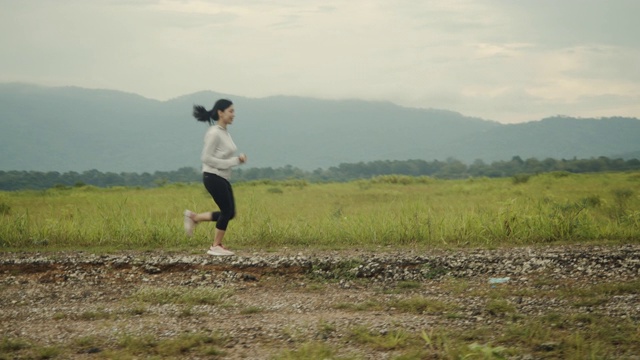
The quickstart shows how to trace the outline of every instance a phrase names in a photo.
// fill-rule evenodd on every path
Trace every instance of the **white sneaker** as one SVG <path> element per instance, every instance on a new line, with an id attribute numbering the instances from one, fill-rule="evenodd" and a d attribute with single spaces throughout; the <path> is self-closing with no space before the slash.
<path id="1" fill-rule="evenodd" d="M 216 246 L 214 247 L 212 246 L 207 252 L 207 254 L 214 256 L 228 256 L 235 255 L 234 253 L 220 246 Z"/>
<path id="2" fill-rule="evenodd" d="M 189 210 L 185 210 L 184 213 L 184 227 L 186 235 L 190 237 L 193 235 L 194 230 L 196 226 L 196 223 L 191 217 L 194 213 Z"/>

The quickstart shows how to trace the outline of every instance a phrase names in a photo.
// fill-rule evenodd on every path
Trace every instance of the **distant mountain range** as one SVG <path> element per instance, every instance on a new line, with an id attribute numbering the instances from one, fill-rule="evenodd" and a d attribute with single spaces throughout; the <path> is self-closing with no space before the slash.
<path id="1" fill-rule="evenodd" d="M 44 87 L 26 84 L 0 84 L 0 170 L 67 171 L 84 171 L 94 169 L 104 172 L 147 172 L 176 170 L 182 167 L 200 167 L 199 158 L 206 125 L 195 121 L 191 114 L 193 104 L 202 104 L 209 109 L 219 97 L 230 98 L 236 105 L 236 118 L 229 130 L 240 150 L 249 156 L 247 167 L 281 167 L 289 165 L 306 170 L 336 166 L 340 164 L 386 160 L 424 159 L 428 161 L 452 158 L 468 163 L 480 159 L 487 163 L 514 157 L 545 159 L 589 158 L 602 156 L 627 159 L 640 157 L 640 119 L 619 117 L 595 119 L 586 118 L 554 117 L 526 123 L 506 125 L 445 110 L 406 108 L 387 102 L 372 102 L 356 100 L 321 100 L 309 98 L 280 96 L 261 98 L 249 98 L 206 91 L 187 95 L 166 101 L 151 100 L 135 94 L 106 90 L 97 90 L 74 87 Z"/>

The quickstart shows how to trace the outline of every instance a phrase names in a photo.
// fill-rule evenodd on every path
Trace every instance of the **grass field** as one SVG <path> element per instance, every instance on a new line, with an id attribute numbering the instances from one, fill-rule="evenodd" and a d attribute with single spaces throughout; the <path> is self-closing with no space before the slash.
<path id="1" fill-rule="evenodd" d="M 348 278 L 354 288 L 342 288 L 342 279 L 326 280 L 303 274 L 265 277 L 250 286 L 242 282 L 217 289 L 211 284 L 187 286 L 195 277 L 224 275 L 221 271 L 199 270 L 165 271 L 152 276 L 134 266 L 127 268 L 61 265 L 50 274 L 6 268 L 0 288 L 0 324 L 5 326 L 0 338 L 0 359 L 88 358 L 122 359 L 145 358 L 226 358 L 238 350 L 237 342 L 246 338 L 244 333 L 220 335 L 220 329 L 236 329 L 238 320 L 251 330 L 258 320 L 267 318 L 274 327 L 271 336 L 251 343 L 271 352 L 270 359 L 363 359 L 363 354 L 386 355 L 393 359 L 490 359 L 523 358 L 612 359 L 638 352 L 637 301 L 640 285 L 637 279 L 597 278 L 598 270 L 583 278 L 553 272 L 534 274 L 525 282 L 516 279 L 500 287 L 490 287 L 483 276 L 433 279 L 427 282 L 378 283 Z M 312 184 L 297 180 L 277 182 L 266 181 L 234 184 L 238 214 L 230 224 L 225 243 L 232 249 L 274 252 L 299 249 L 338 250 L 368 249 L 424 249 L 503 248 L 568 244 L 637 244 L 640 239 L 640 172 L 584 174 L 558 172 L 532 176 L 524 175 L 499 179 L 478 178 L 459 180 L 386 176 L 346 183 Z M 0 250 L 10 257 L 13 251 L 42 252 L 89 250 L 97 253 L 124 250 L 174 250 L 201 255 L 212 239 L 214 224 L 201 224 L 192 239 L 184 236 L 182 212 L 186 208 L 200 212 L 217 210 L 202 184 L 173 184 L 151 189 L 76 187 L 60 187 L 43 191 L 0 192 Z M 89 329 L 103 336 L 71 335 L 65 341 L 39 341 L 39 329 Z M 115 328 L 131 329 L 142 321 L 150 325 L 144 336 L 127 334 L 108 342 L 104 331 Z M 382 315 L 394 318 L 388 331 L 380 332 L 375 324 Z M 426 316 L 434 322 L 430 326 L 410 327 Z M 301 313 L 296 311 L 295 305 L 318 302 Z M 163 336 L 168 322 L 178 335 Z M 207 325 L 194 331 L 195 319 Z M 19 333 L 15 332 L 28 326 L 35 330 Z M 290 322 L 297 317 L 301 323 L 295 326 Z M 460 321 L 469 322 L 461 330 Z"/>
<path id="2" fill-rule="evenodd" d="M 230 248 L 272 250 L 286 246 L 291 248 L 311 246 L 324 249 L 373 248 L 377 246 L 447 248 L 473 247 L 488 248 L 557 243 L 620 243 L 637 242 L 640 238 L 640 172 L 576 174 L 558 172 L 531 176 L 525 175 L 499 179 L 475 178 L 460 180 L 441 180 L 425 177 L 385 176 L 346 183 L 313 184 L 297 180 L 277 182 L 266 181 L 234 184 L 238 215 L 230 224 L 225 242 Z M 152 189 L 82 187 L 0 193 L 0 247 L 6 250 L 85 249 L 108 251 L 112 250 L 157 248 L 201 250 L 209 244 L 215 227 L 212 223 L 200 225 L 193 239 L 186 239 L 182 227 L 182 212 L 186 208 L 199 212 L 218 210 L 201 184 L 174 184 Z"/>

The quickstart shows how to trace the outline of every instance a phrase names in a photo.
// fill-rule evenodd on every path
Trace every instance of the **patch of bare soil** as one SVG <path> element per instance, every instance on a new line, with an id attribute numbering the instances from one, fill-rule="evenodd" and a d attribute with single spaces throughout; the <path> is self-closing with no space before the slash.
<path id="1" fill-rule="evenodd" d="M 347 252 L 247 253 L 228 258 L 210 257 L 206 255 L 151 252 L 131 252 L 103 255 L 80 252 L 50 253 L 0 253 L 0 332 L 2 339 L 21 340 L 38 346 L 60 348 L 59 358 L 87 359 L 104 357 L 112 351 L 124 349 L 123 339 L 175 339 L 186 334 L 209 334 L 217 339 L 214 345 L 221 351 L 207 354 L 184 351 L 178 358 L 266 359 L 309 342 L 328 343 L 337 355 L 371 359 L 392 359 L 407 350 L 359 340 L 355 333 L 364 331 L 381 336 L 400 329 L 418 339 L 421 332 L 436 329 L 465 332 L 490 329 L 498 340 L 509 324 L 523 318 L 537 317 L 552 313 L 600 313 L 615 319 L 639 321 L 640 317 L 640 298 L 637 292 L 619 296 L 613 295 L 601 301 L 577 306 L 569 305 L 563 289 L 576 290 L 616 282 L 632 281 L 640 276 L 640 246 L 577 246 L 492 250 Z M 184 302 L 161 298 L 171 293 L 159 293 L 160 299 L 140 299 L 144 289 L 177 289 L 184 293 L 198 289 L 216 289 L 227 295 L 219 301 Z M 517 358 L 544 358 L 545 345 L 552 351 L 559 344 L 534 344 Z M 488 308 L 488 303 L 502 292 L 509 309 Z M 422 298 L 424 308 L 413 309 L 410 303 Z M 8 359 L 33 353 L 15 350 Z M 500 284 L 489 283 L 494 278 L 509 278 Z M 429 303 L 438 304 L 441 308 L 429 309 Z"/>

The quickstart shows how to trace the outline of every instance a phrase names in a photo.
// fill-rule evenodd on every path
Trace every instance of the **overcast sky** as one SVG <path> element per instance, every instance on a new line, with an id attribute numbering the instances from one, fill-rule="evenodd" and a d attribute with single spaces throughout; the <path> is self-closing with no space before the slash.
<path id="1" fill-rule="evenodd" d="M 621 116 L 640 117 L 640 0 L 245 0 L 193 1 L 189 0 L 0 0 L 0 82 L 25 82 L 56 86 L 68 85 L 126 91 L 161 100 L 206 90 L 248 97 L 288 95 L 336 99 L 386 100 L 408 107 L 447 109 L 467 115 L 508 123 L 536 120 L 557 114 L 582 117 Z"/>

